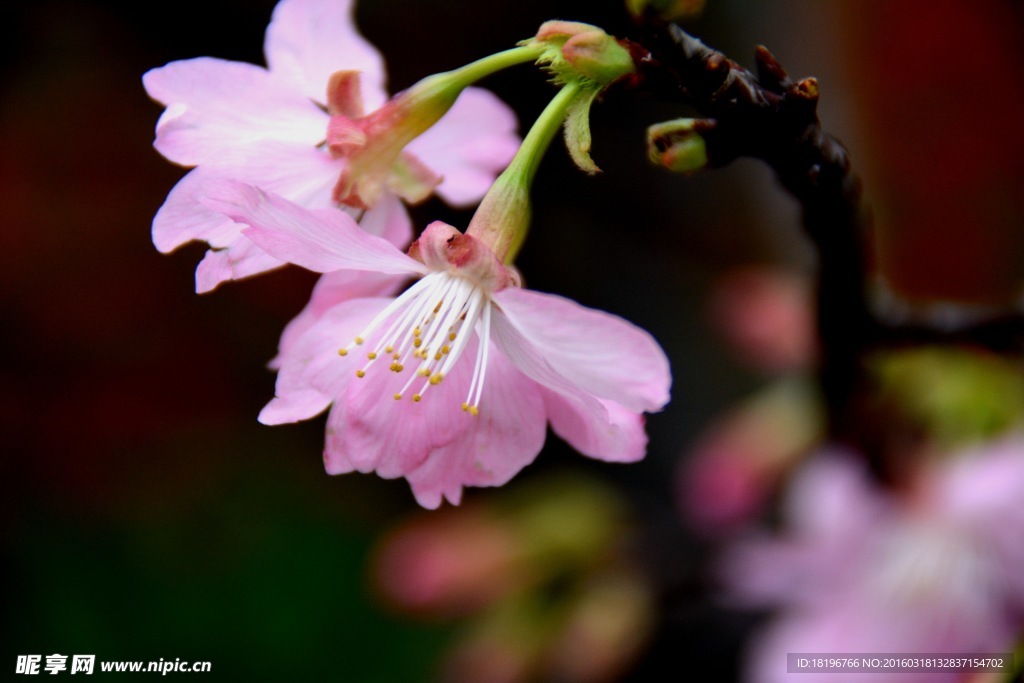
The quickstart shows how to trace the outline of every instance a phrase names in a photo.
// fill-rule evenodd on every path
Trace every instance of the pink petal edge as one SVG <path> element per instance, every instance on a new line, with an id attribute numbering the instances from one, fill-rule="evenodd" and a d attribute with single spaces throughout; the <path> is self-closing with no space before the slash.
<path id="1" fill-rule="evenodd" d="M 382 105 L 386 99 L 384 62 L 379 52 L 359 34 L 354 21 L 354 4 L 352 0 L 281 0 L 275 8 L 265 36 L 264 52 L 271 72 L 294 84 L 305 97 L 322 104 L 327 104 L 327 85 L 332 74 L 338 70 L 361 71 L 362 96 L 367 109 L 371 111 Z"/>

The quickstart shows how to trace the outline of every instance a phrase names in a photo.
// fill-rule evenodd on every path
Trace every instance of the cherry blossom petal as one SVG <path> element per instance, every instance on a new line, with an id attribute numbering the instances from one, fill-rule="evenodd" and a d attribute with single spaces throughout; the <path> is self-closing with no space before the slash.
<path id="1" fill-rule="evenodd" d="M 612 462 L 635 462 L 641 460 L 646 452 L 647 438 L 644 428 L 645 421 L 643 415 L 632 412 L 612 401 L 601 401 L 604 411 L 595 411 L 589 406 L 570 399 L 555 392 L 544 389 L 543 394 L 544 404 L 554 432 L 581 453 L 590 457 Z"/>
<path id="2" fill-rule="evenodd" d="M 327 104 L 327 85 L 332 74 L 340 70 L 362 71 L 363 99 L 368 110 L 376 109 L 386 100 L 384 62 L 378 51 L 357 32 L 353 18 L 353 0 L 282 0 L 275 8 L 265 39 L 265 53 L 268 64 L 274 75 L 295 84 L 303 95 L 313 101 Z"/>
<path id="3" fill-rule="evenodd" d="M 199 204 L 199 198 L 206 188 L 211 174 L 198 167 L 186 174 L 173 188 L 155 216 L 152 227 L 152 239 L 158 250 L 167 253 L 192 240 L 204 241 L 215 247 L 226 247 L 241 236 L 242 226 L 223 215 Z"/>
<path id="4" fill-rule="evenodd" d="M 391 300 L 386 298 L 349 300 L 330 309 L 296 342 L 279 371 L 274 398 L 260 413 L 259 422 L 270 425 L 298 421 L 312 417 L 326 409 L 333 399 L 343 395 L 350 381 L 355 377 L 351 365 L 338 355 L 338 351 L 361 331 Z"/>
<path id="5" fill-rule="evenodd" d="M 331 409 L 327 420 L 323 458 L 326 473 L 333 475 L 347 474 L 356 471 L 357 467 L 349 456 L 345 441 L 346 426 L 348 413 L 346 401 L 335 401 Z"/>
<path id="6" fill-rule="evenodd" d="M 384 478 L 403 477 L 422 463 L 431 452 L 457 440 L 472 426 L 474 417 L 460 408 L 466 397 L 473 368 L 468 359 L 475 357 L 475 342 L 440 384 L 431 385 L 426 378 L 416 376 L 412 362 L 402 373 L 390 372 L 386 359 L 367 368 L 365 377 L 349 384 L 346 398 L 348 413 L 345 442 L 346 450 L 353 462 L 361 472 L 375 471 Z M 350 352 L 348 371 L 352 373 L 366 365 L 366 359 Z M 422 393 L 422 401 L 415 401 L 412 395 Z M 400 394 L 402 398 L 398 401 L 393 397 Z M 367 348 L 373 347 L 368 339 Z"/>
<path id="7" fill-rule="evenodd" d="M 217 174 L 208 172 L 203 168 L 197 168 L 187 174 L 173 189 L 154 219 L 152 231 L 153 240 L 158 249 L 166 253 L 192 240 L 206 241 L 212 247 L 196 269 L 196 291 L 201 294 L 211 291 L 223 282 L 250 276 L 280 267 L 285 263 L 267 254 L 241 233 L 244 226 L 202 204 L 201 199 L 208 189 L 224 181 Z"/>
<path id="8" fill-rule="evenodd" d="M 381 297 L 393 295 L 405 280 L 404 276 L 387 275 L 374 272 L 341 270 L 323 274 L 314 287 L 310 300 L 304 309 L 287 324 L 281 336 L 278 356 L 269 363 L 271 368 L 279 368 L 286 362 L 286 358 L 302 337 L 320 318 L 325 312 L 336 305 L 352 299 Z"/>
<path id="9" fill-rule="evenodd" d="M 479 414 L 471 417 L 470 426 L 459 439 L 433 451 L 422 464 L 406 476 L 420 505 L 429 509 L 437 509 L 443 497 L 453 504 L 460 504 L 463 486 L 499 486 L 506 483 L 523 468 L 534 460 L 542 447 L 546 436 L 544 403 L 538 386 L 519 372 L 506 358 L 492 348 L 487 373 L 487 381 L 481 401 Z"/>
<path id="10" fill-rule="evenodd" d="M 158 249 L 166 253 L 189 241 L 196 240 L 207 241 L 212 247 L 226 247 L 241 236 L 242 226 L 202 204 L 205 195 L 230 192 L 218 186 L 239 181 L 255 185 L 312 208 L 333 206 L 331 191 L 337 172 L 337 163 L 327 155 L 313 148 L 295 144 L 264 141 L 252 145 L 227 151 L 214 162 L 205 164 L 187 173 L 172 190 L 153 221 L 153 240 Z M 402 220 L 408 222 L 407 217 L 394 216 L 395 210 L 390 206 L 383 209 L 384 215 L 370 223 L 370 230 L 391 229 L 396 237 L 400 234 Z M 384 222 L 394 220 L 397 225 L 393 227 Z"/>
<path id="11" fill-rule="evenodd" d="M 243 237 L 235 241 L 226 248 L 209 250 L 198 266 L 196 272 L 196 293 L 209 293 L 223 282 L 242 279 L 283 266 L 284 262 L 268 254 L 262 249 Z"/>
<path id="12" fill-rule="evenodd" d="M 253 275 L 283 265 L 283 261 L 263 253 L 242 232 L 246 226 L 205 205 L 207 196 L 215 198 L 235 192 L 234 184 L 239 181 L 253 184 L 307 207 L 334 207 L 331 191 L 337 169 L 333 160 L 316 149 L 272 142 L 261 142 L 240 153 L 225 154 L 216 164 L 206 164 L 189 172 L 173 189 L 153 221 L 153 240 L 159 250 L 168 252 L 192 240 L 206 241 L 216 249 L 229 249 L 227 253 L 209 254 L 197 272 L 198 292 L 209 291 L 224 281 Z M 411 222 L 402 202 L 389 193 L 374 208 L 366 212 L 360 225 L 368 233 L 380 235 L 397 246 L 404 247 L 412 238 Z M 375 296 L 381 290 L 371 287 L 366 292 Z"/>
<path id="13" fill-rule="evenodd" d="M 385 193 L 376 205 L 366 210 L 359 222 L 361 228 L 372 235 L 376 235 L 383 238 L 400 249 L 406 249 L 412 240 L 413 236 L 413 228 L 412 223 L 404 204 L 395 194 Z"/>
<path id="14" fill-rule="evenodd" d="M 1024 500 L 1024 437 L 1015 433 L 1012 438 L 978 447 L 962 454 L 937 476 L 935 497 L 946 510 L 946 514 L 971 523 L 980 529 L 996 528 L 1007 525 L 1007 512 L 1013 511 L 1022 531 L 1024 531 L 1024 505 L 1015 505 L 1014 501 Z"/>
<path id="15" fill-rule="evenodd" d="M 240 181 L 274 193 L 308 208 L 337 208 L 330 194 L 341 164 L 322 150 L 299 143 L 266 140 L 255 142 L 246 146 L 228 150 L 202 165 L 203 169 L 211 174 L 211 184 L 214 179 Z"/>
<path id="16" fill-rule="evenodd" d="M 422 264 L 408 257 L 385 239 L 372 235 L 361 229 L 349 215 L 336 209 L 310 211 L 276 195 L 267 193 L 255 187 L 239 183 L 216 188 L 204 200 L 207 206 L 249 226 L 243 233 L 272 256 L 317 272 L 327 272 L 344 269 L 372 271 L 395 274 L 424 274 L 428 271 Z"/>
<path id="17" fill-rule="evenodd" d="M 495 310 L 491 318 L 491 335 L 496 347 L 524 374 L 538 383 L 560 394 L 578 402 L 588 410 L 599 414 L 607 412 L 599 401 L 590 394 L 583 391 L 552 368 L 538 351 L 507 318 L 501 310 Z"/>
<path id="18" fill-rule="evenodd" d="M 435 192 L 452 206 L 467 206 L 479 201 L 490 187 L 496 175 L 508 165 L 519 146 L 516 117 L 511 109 L 489 91 L 478 88 L 467 88 L 449 111 L 437 124 L 410 143 L 406 149 L 444 179 Z"/>
<path id="19" fill-rule="evenodd" d="M 189 166 L 216 161 L 218 156 L 261 140 L 274 140 L 300 143 L 313 147 L 323 140 L 327 119 L 327 114 L 284 81 L 273 77 L 263 68 L 250 64 L 203 57 L 173 62 L 147 72 L 142 79 L 149 96 L 167 106 L 157 125 L 156 148 L 170 161 Z"/>
<path id="20" fill-rule="evenodd" d="M 667 358 L 657 343 L 648 333 L 618 317 L 604 312 L 586 308 L 568 299 L 549 294 L 514 288 L 508 288 L 496 294 L 495 298 L 509 319 L 556 371 L 585 391 L 601 398 L 612 400 L 633 412 L 658 411 L 669 401 L 670 372 Z"/>
<path id="21" fill-rule="evenodd" d="M 556 432 L 585 455 L 610 461 L 630 462 L 641 459 L 645 452 L 646 444 L 643 417 L 611 400 L 601 400 L 581 389 L 554 370 L 531 342 L 519 332 L 511 321 L 499 310 L 492 317 L 492 334 L 496 345 L 520 371 L 547 389 L 544 395 L 549 418 Z"/>

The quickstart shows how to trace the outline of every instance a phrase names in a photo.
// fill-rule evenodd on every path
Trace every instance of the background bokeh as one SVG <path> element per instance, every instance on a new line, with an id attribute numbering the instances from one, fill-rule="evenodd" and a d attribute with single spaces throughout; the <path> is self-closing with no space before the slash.
<path id="1" fill-rule="evenodd" d="M 0 298 L 0 446 L 4 587 L 0 671 L 12 674 L 16 654 L 96 654 L 100 660 L 211 660 L 214 679 L 428 681 L 456 628 L 451 622 L 414 619 L 372 597 L 366 559 L 381 534 L 417 511 L 405 482 L 358 475 L 328 478 L 320 460 L 323 421 L 269 429 L 254 419 L 274 388 L 267 368 L 283 324 L 300 309 L 315 278 L 295 268 L 224 287 L 208 296 L 193 295 L 193 270 L 204 249 L 196 244 L 165 257 L 149 240 L 149 221 L 181 173 L 150 147 L 160 109 L 142 91 L 141 73 L 172 60 L 206 55 L 262 63 L 262 38 L 273 0 L 183 0 L 156 10 L 144 3 L 95 0 L 13 0 L 0 10 Z M 519 264 L 530 286 L 620 314 L 653 332 L 672 357 L 674 402 L 649 420 L 649 459 L 635 466 L 587 462 L 552 437 L 540 458 L 508 487 L 528 487 L 554 472 L 605 482 L 624 499 L 631 522 L 631 551 L 656 596 L 656 630 L 625 678 L 648 681 L 658 665 L 707 674 L 704 680 L 733 680 L 739 648 L 757 616 L 719 608 L 704 575 L 710 544 L 687 531 L 671 481 L 680 459 L 713 416 L 764 381 L 732 356 L 706 314 L 709 292 L 720 274 L 754 262 L 810 273 L 815 262 L 799 233 L 798 208 L 775 185 L 769 171 L 752 162 L 684 179 L 646 165 L 643 127 L 683 112 L 668 104 L 614 95 L 594 110 L 594 157 L 605 173 L 593 178 L 578 173 L 556 145 L 537 177 L 535 223 Z M 793 75 L 820 78 L 824 126 L 848 144 L 865 183 L 879 245 L 876 264 L 891 288 L 917 299 L 952 298 L 978 304 L 1005 304 L 1019 297 L 1024 268 L 1024 135 L 1020 126 L 1024 9 L 1011 1 L 713 0 L 687 29 L 747 66 L 755 43 L 767 44 Z M 360 29 L 387 57 L 392 90 L 514 44 L 550 17 L 588 21 L 627 37 L 633 30 L 618 0 L 364 0 L 357 9 Z M 517 111 L 525 129 L 553 92 L 539 73 L 520 67 L 487 83 Z M 470 216 L 432 201 L 414 210 L 420 224 L 436 218 L 463 226 Z M 469 503 L 502 494 L 474 489 Z"/>

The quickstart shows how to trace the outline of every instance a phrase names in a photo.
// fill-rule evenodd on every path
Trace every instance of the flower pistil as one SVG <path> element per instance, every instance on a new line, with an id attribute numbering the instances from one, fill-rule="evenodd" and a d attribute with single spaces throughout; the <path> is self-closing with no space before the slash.
<path id="1" fill-rule="evenodd" d="M 479 341 L 468 391 L 462 410 L 477 416 L 485 379 L 490 338 L 492 294 L 508 286 L 518 286 L 519 282 L 515 272 L 501 264 L 493 253 L 478 240 L 440 222 L 434 222 L 410 249 L 410 255 L 433 269 L 387 306 L 345 347 L 339 350 L 339 356 L 348 357 L 360 346 L 372 348 L 365 355 L 366 361 L 355 373 L 357 378 L 365 378 L 375 365 L 387 363 L 389 371 L 397 373 L 412 371 L 409 380 L 393 397 L 399 401 L 419 383 L 412 396 L 413 402 L 420 402 L 430 386 L 440 384 L 470 346 L 475 330 Z"/>

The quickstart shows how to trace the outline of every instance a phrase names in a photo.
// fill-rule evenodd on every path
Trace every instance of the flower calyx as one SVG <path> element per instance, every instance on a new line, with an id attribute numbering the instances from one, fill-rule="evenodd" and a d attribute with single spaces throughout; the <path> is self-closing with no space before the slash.
<path id="1" fill-rule="evenodd" d="M 529 46 L 540 46 L 542 51 L 538 61 L 549 69 L 557 83 L 575 92 L 565 118 L 565 136 L 567 147 L 574 162 L 583 171 L 591 174 L 601 171 L 590 156 L 591 140 L 589 113 L 594 100 L 612 83 L 635 72 L 635 66 L 630 51 L 615 38 L 596 26 L 578 22 L 550 21 L 542 24 L 536 36 L 523 43 Z"/>
<path id="2" fill-rule="evenodd" d="M 477 81 L 505 68 L 536 60 L 542 48 L 522 46 L 494 54 L 453 70 L 428 76 L 394 97 L 374 112 L 365 115 L 360 89 L 359 71 L 338 71 L 330 77 L 327 92 L 329 121 L 325 144 L 332 155 L 347 162 L 332 193 L 335 202 L 358 209 L 371 208 L 387 188 L 409 203 L 417 203 L 429 196 L 443 179 L 405 148 L 408 144 L 432 127 L 449 111 L 464 90 Z"/>
<path id="3" fill-rule="evenodd" d="M 331 117 L 327 129 L 326 146 L 333 156 L 346 162 L 333 193 L 334 201 L 358 209 L 366 209 L 375 205 L 386 188 L 410 203 L 417 203 L 430 195 L 443 178 L 403 148 L 436 123 L 453 105 L 462 89 L 429 87 L 423 81 L 388 101 L 382 108 L 365 115 L 359 85 L 359 73 L 354 71 L 339 71 L 332 75 L 328 88 L 328 112 Z"/>
<path id="4" fill-rule="evenodd" d="M 535 36 L 523 44 L 542 46 L 543 51 L 538 61 L 548 66 L 559 81 L 565 83 L 582 78 L 603 88 L 636 70 L 629 50 L 616 39 L 598 27 L 584 23 L 554 20 L 543 23 Z"/>
<path id="5" fill-rule="evenodd" d="M 419 261 L 435 272 L 445 272 L 467 279 L 484 290 L 491 293 L 510 287 L 520 287 L 521 282 L 518 272 L 513 268 L 505 266 L 492 250 L 481 240 L 469 234 L 465 234 L 453 227 L 440 221 L 435 221 L 427 226 L 423 233 L 409 248 L 408 256 Z"/>

